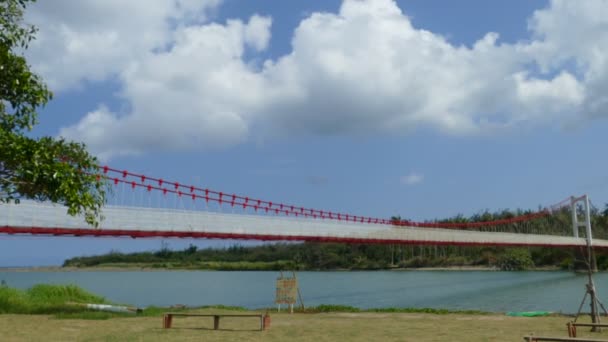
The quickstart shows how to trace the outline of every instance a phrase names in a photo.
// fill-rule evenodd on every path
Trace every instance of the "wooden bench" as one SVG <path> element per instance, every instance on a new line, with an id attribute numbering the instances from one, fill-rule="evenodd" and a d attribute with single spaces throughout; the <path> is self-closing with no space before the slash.
<path id="1" fill-rule="evenodd" d="M 576 328 L 577 326 L 586 327 L 596 327 L 600 328 L 604 327 L 608 327 L 608 324 L 604 323 L 584 323 L 568 322 L 567 325 L 568 333 L 570 337 L 576 337 L 577 333 Z"/>
<path id="2" fill-rule="evenodd" d="M 189 317 L 214 317 L 214 330 L 219 330 L 220 317 L 256 317 L 260 319 L 260 331 L 265 329 L 264 319 L 264 315 L 260 314 L 208 314 L 186 313 L 165 313 L 163 319 L 163 328 L 167 329 L 172 327 L 172 321 L 174 316 Z"/>
<path id="3" fill-rule="evenodd" d="M 524 336 L 524 340 L 527 342 L 545 341 L 566 342 L 576 342 L 574 341 L 583 342 L 608 342 L 608 340 L 600 339 L 587 338 L 565 337 L 557 337 L 537 336 Z"/>

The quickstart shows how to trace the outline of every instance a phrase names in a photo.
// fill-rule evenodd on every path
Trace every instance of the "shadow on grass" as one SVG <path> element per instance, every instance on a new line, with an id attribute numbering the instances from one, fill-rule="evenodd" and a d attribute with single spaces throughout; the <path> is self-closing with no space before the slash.
<path id="1" fill-rule="evenodd" d="M 260 332 L 264 330 L 256 329 L 232 329 L 222 328 L 216 329 L 205 327 L 172 327 L 168 329 L 160 328 L 158 329 L 163 330 L 193 330 L 210 331 L 214 331 L 235 332 L 253 332 L 257 331 Z"/>

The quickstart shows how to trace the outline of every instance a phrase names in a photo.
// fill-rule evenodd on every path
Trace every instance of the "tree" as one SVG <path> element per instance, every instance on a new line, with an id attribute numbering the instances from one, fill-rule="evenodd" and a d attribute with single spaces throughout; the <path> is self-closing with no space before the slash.
<path id="1" fill-rule="evenodd" d="M 402 221 L 403 221 L 401 217 L 402 216 L 391 216 L 391 222 L 393 225 L 397 225 L 397 226 L 401 225 Z"/>
<path id="2" fill-rule="evenodd" d="M 1 0 L 0 5 L 0 203 L 17 202 L 22 198 L 40 200 L 48 200 L 65 205 L 70 215 L 84 214 L 86 221 L 90 224 L 97 225 L 101 208 L 105 201 L 107 182 L 99 176 L 97 159 L 88 153 L 84 144 L 51 137 L 32 137 L 29 133 L 37 122 L 37 109 L 44 106 L 52 98 L 52 94 L 45 84 L 41 77 L 31 71 L 22 52 L 35 37 L 36 27 L 23 23 L 23 14 L 27 4 L 36 0 Z"/>
<path id="3" fill-rule="evenodd" d="M 196 253 L 198 248 L 198 247 L 194 245 L 191 243 L 185 250 L 184 248 L 184 253 L 187 255 L 192 255 Z"/>
<path id="4" fill-rule="evenodd" d="M 531 257 L 529 250 L 524 248 L 514 248 L 505 251 L 499 258 L 497 262 L 501 270 L 510 271 L 520 271 L 529 269 L 534 267 L 534 263 Z"/>

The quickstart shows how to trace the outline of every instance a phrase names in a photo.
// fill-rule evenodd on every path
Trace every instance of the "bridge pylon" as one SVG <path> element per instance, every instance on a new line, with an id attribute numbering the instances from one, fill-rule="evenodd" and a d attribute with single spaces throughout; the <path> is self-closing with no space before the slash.
<path id="1" fill-rule="evenodd" d="M 584 227 L 586 231 L 585 237 L 586 239 L 586 254 L 583 246 L 581 249 L 582 254 L 587 270 L 588 278 L 588 282 L 585 286 L 585 294 L 575 317 L 574 322 L 578 319 L 588 294 L 590 298 L 590 314 L 592 323 L 600 323 L 599 307 L 603 310 L 606 316 L 608 316 L 608 312 L 598 297 L 593 279 L 593 273 L 597 271 L 596 259 L 594 254 L 592 233 L 591 226 L 591 222 L 590 203 L 587 194 L 579 197 L 571 197 L 571 205 L 573 229 L 574 237 L 579 237 L 579 228 Z M 578 212 L 578 207 L 581 201 L 584 213 L 584 221 L 579 223 Z M 600 328 L 594 326 L 591 331 L 600 331 Z"/>

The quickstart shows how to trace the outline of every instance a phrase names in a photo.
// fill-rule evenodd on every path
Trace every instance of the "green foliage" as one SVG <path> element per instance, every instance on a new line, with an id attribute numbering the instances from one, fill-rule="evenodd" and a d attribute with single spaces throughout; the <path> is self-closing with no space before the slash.
<path id="1" fill-rule="evenodd" d="M 4 286 L 0 287 L 0 313 L 23 313 L 27 308 L 27 295 L 22 291 Z"/>
<path id="2" fill-rule="evenodd" d="M 69 313 L 73 314 L 88 311 L 80 306 L 68 304 L 71 303 L 97 303 L 95 304 L 107 303 L 104 298 L 92 294 L 76 286 L 70 285 L 37 285 L 25 291 L 4 286 L 0 286 L 0 313 L 29 314 L 38 314 Z"/>
<path id="3" fill-rule="evenodd" d="M 184 250 L 184 253 L 188 255 L 192 255 L 192 254 L 196 253 L 197 249 L 198 249 L 196 245 L 190 244 L 189 247 Z"/>
<path id="4" fill-rule="evenodd" d="M 306 313 L 307 312 L 315 313 L 326 312 L 358 312 L 362 311 L 359 308 L 351 306 L 343 305 L 336 305 L 322 304 L 314 307 L 309 307 L 305 308 Z"/>
<path id="5" fill-rule="evenodd" d="M 158 317 L 169 311 L 174 312 L 186 312 L 196 310 L 205 310 L 210 309 L 217 310 L 243 312 L 250 311 L 246 308 L 237 306 L 215 305 L 209 305 L 211 306 L 191 307 L 181 307 L 177 308 L 171 307 L 161 307 L 151 306 L 146 308 L 134 315 L 133 313 L 113 312 L 99 311 L 85 310 L 76 312 L 66 311 L 58 311 L 54 312 L 54 317 L 60 319 L 74 319 L 97 320 L 104 320 L 112 318 L 153 317 Z"/>
<path id="6" fill-rule="evenodd" d="M 61 304 L 68 302 L 83 303 L 105 303 L 105 298 L 93 294 L 75 285 L 60 285 L 38 284 L 27 290 L 27 294 L 32 303 Z"/>
<path id="7" fill-rule="evenodd" d="M 356 313 L 361 312 L 388 313 L 425 313 L 442 315 L 449 314 L 471 314 L 476 315 L 489 314 L 486 312 L 475 310 L 454 310 L 430 308 L 398 308 L 394 307 L 384 308 L 379 308 L 361 309 L 356 307 L 344 305 L 338 305 L 322 304 L 317 306 L 306 307 L 302 310 L 301 308 L 296 308 L 295 312 L 312 313 L 344 312 Z"/>
<path id="8" fill-rule="evenodd" d="M 475 310 L 450 310 L 446 309 L 426 308 L 373 308 L 365 310 L 367 312 L 375 312 L 398 313 L 425 313 L 442 315 L 445 314 L 456 314 L 454 313 L 463 314 L 468 314 L 477 315 L 488 314 L 488 312 L 481 311 Z"/>
<path id="9" fill-rule="evenodd" d="M 559 263 L 559 268 L 563 270 L 569 270 L 573 268 L 573 259 L 570 257 L 568 257 L 564 259 Z M 605 267 L 600 267 L 601 269 L 605 269 Z M 599 263 L 598 266 L 599 268 Z"/>
<path id="10" fill-rule="evenodd" d="M 63 266 L 82 267 L 107 266 L 120 267 L 140 267 L 188 269 L 235 270 L 364 270 L 404 268 L 468 266 L 476 266 L 518 270 L 534 267 L 581 268 L 577 261 L 582 258 L 574 254 L 574 249 L 533 247 L 527 249 L 503 247 L 420 246 L 317 243 L 284 243 L 247 247 L 236 245 L 222 249 L 198 249 L 194 244 L 180 251 L 172 251 L 164 241 L 159 251 L 125 254 L 115 251 L 104 255 L 72 258 L 65 261 Z M 527 233 L 566 235 L 571 234 L 571 217 L 568 211 L 559 211 L 550 216 L 537 219 L 527 223 Z M 439 222 L 476 222 L 480 220 L 496 220 L 510 218 L 531 212 L 520 210 L 511 211 L 503 210 L 493 213 L 485 211 L 466 217 L 459 215 Z M 592 213 L 593 235 L 599 237 L 608 236 L 605 213 L 595 209 Z M 597 250 L 598 265 L 600 269 L 608 269 L 608 251 Z M 504 232 L 522 232 L 518 225 L 505 227 Z M 395 216 L 392 221 L 397 221 L 401 217 Z"/>
<path id="11" fill-rule="evenodd" d="M 604 270 L 608 269 L 608 255 L 604 254 L 602 254 L 596 256 L 596 260 L 598 269 Z"/>
<path id="12" fill-rule="evenodd" d="M 87 152 L 83 144 L 50 137 L 31 138 L 27 134 L 37 122 L 37 109 L 44 106 L 52 98 L 52 94 L 39 76 L 33 73 L 20 52 L 27 48 L 36 31 L 35 27 L 23 24 L 23 12 L 26 6 L 32 0 L 2 0 L 0 4 L 0 147 L 0 202 L 17 201 L 21 198 L 40 200 L 48 200 L 66 205 L 70 215 L 84 214 L 87 222 L 96 226 L 100 217 L 100 210 L 105 200 L 107 182 L 95 176 L 98 172 L 97 160 Z"/>
<path id="13" fill-rule="evenodd" d="M 501 270 L 510 271 L 517 271 L 526 270 L 534 267 L 534 263 L 531 257 L 529 250 L 524 248 L 517 248 L 506 251 L 498 260 L 498 264 Z"/>
<path id="14" fill-rule="evenodd" d="M 203 306 L 195 308 L 197 309 L 214 309 L 232 311 L 250 311 L 247 308 L 239 306 L 216 305 L 215 305 L 211 305 L 207 306 Z"/>
<path id="15" fill-rule="evenodd" d="M 572 262 L 573 256 L 573 252 L 572 250 L 556 248 L 530 248 L 530 255 L 533 261 L 535 266 L 542 266 L 561 265 L 565 262 Z"/>
<path id="16" fill-rule="evenodd" d="M 124 313 L 109 312 L 99 311 L 90 311 L 68 312 L 64 312 L 60 311 L 55 313 L 54 311 L 53 316 L 58 319 L 71 319 L 94 320 L 105 320 L 118 317 L 132 317 L 132 314 Z"/>
<path id="17" fill-rule="evenodd" d="M 71 258 L 64 262 L 64 267 L 126 267 L 207 270 L 255 270 L 259 271 L 282 270 L 333 270 L 337 269 L 358 270 L 391 269 L 397 267 L 403 268 L 481 266 L 511 269 L 517 269 L 521 266 L 525 267 L 542 266 L 559 266 L 565 260 L 573 260 L 572 250 L 561 250 L 555 251 L 545 248 L 530 248 L 528 258 L 533 262 L 519 265 L 519 259 L 510 260 L 520 255 L 513 248 L 495 247 L 421 246 L 367 245 L 325 244 L 313 243 L 301 243 L 299 244 L 278 244 L 249 247 L 235 246 L 225 249 L 202 249 L 195 252 L 187 249 L 181 251 L 145 252 L 126 254 L 113 251 L 104 255 Z"/>

